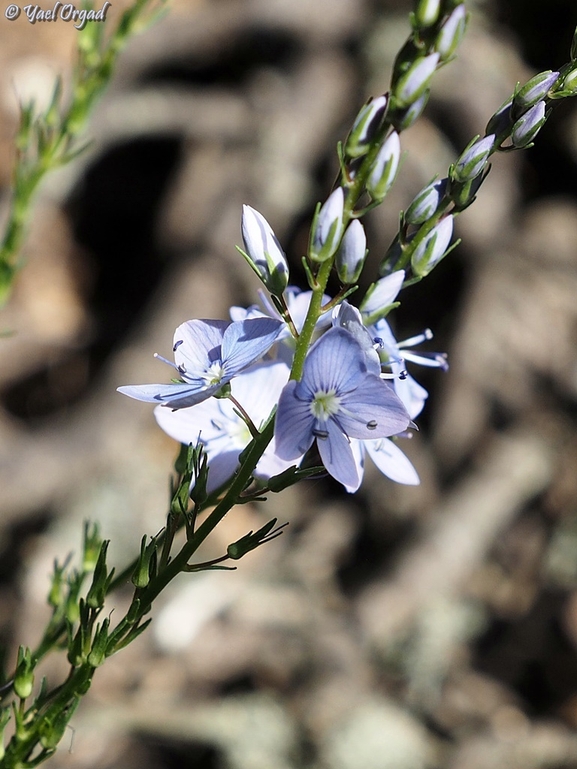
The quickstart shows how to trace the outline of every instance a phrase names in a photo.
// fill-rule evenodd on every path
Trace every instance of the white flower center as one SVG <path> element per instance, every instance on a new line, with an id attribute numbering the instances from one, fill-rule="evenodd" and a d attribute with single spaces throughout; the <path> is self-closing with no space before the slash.
<path id="1" fill-rule="evenodd" d="M 211 386 L 216 385 L 220 383 L 225 372 L 223 367 L 221 361 L 214 361 L 204 373 L 202 378 L 206 381 L 207 386 Z"/>
<path id="2" fill-rule="evenodd" d="M 320 391 L 316 393 L 313 400 L 310 405 L 310 409 L 313 416 L 320 421 L 327 421 L 330 417 L 339 412 L 340 408 L 340 398 L 336 394 L 334 390 L 328 392 Z"/>

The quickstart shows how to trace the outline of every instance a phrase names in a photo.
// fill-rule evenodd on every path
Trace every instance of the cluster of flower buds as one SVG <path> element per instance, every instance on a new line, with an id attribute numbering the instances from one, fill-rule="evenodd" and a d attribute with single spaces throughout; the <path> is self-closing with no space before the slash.
<path id="1" fill-rule="evenodd" d="M 451 249 L 454 217 L 472 203 L 489 170 L 490 156 L 497 151 L 506 151 L 530 147 L 549 115 L 548 105 L 551 100 L 577 94 L 577 29 L 571 51 L 571 61 L 559 71 L 545 71 L 537 74 L 522 86 L 518 85 L 514 93 L 495 113 L 488 122 L 484 137 L 477 136 L 472 140 L 449 170 L 447 178 L 432 181 L 419 192 L 401 218 L 401 228 L 380 265 L 380 273 L 384 275 L 411 266 L 414 281 L 428 274 Z M 439 44 L 438 40 L 449 40 L 449 29 L 455 40 L 462 34 L 466 23 L 466 13 L 459 2 L 442 24 L 442 33 L 437 38 L 435 50 L 441 62 L 450 49 L 450 44 Z M 413 24 L 424 28 L 438 20 L 440 4 L 434 0 L 416 3 Z M 410 75 L 425 73 L 424 58 L 418 70 L 413 63 L 397 81 L 403 87 L 398 93 L 394 90 L 394 98 L 402 102 Z M 420 100 L 426 93 L 415 80 L 412 89 Z"/>

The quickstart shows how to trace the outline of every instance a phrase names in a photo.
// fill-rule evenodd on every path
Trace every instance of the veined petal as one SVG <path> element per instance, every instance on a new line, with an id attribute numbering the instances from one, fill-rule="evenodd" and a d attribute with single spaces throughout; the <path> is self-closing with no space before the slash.
<path id="1" fill-rule="evenodd" d="M 397 445 L 391 440 L 385 438 L 380 440 L 364 442 L 365 448 L 374 463 L 382 473 L 395 482 L 407 485 L 419 485 L 420 481 L 418 474 L 410 461 Z"/>
<path id="2" fill-rule="evenodd" d="M 224 333 L 222 344 L 222 358 L 223 366 L 226 370 L 227 379 L 231 378 L 244 368 L 264 355 L 274 343 L 283 329 L 283 322 L 267 318 L 254 318 L 231 323 Z"/>
<path id="3" fill-rule="evenodd" d="M 298 398 L 295 391 L 299 383 L 293 380 L 286 385 L 281 394 L 276 415 L 275 434 L 275 452 L 281 459 L 293 460 L 307 452 L 314 440 L 312 429 L 314 422 L 314 418 L 310 410 L 310 405 L 308 401 L 304 401 Z"/>
<path id="4" fill-rule="evenodd" d="M 175 331 L 173 347 L 176 366 L 190 378 L 201 378 L 205 373 L 209 365 L 214 361 L 220 359 L 220 349 L 226 328 L 231 325 L 228 321 L 194 319 L 181 324 Z"/>
<path id="5" fill-rule="evenodd" d="M 117 391 L 137 400 L 169 406 L 173 408 L 181 408 L 196 404 L 218 390 L 219 387 L 206 388 L 205 383 L 200 381 L 197 383 L 132 385 L 118 387 Z"/>
<path id="6" fill-rule="evenodd" d="M 326 429 L 328 434 L 327 438 L 317 438 L 317 446 L 323 464 L 331 476 L 348 488 L 356 491 L 360 485 L 361 477 L 348 439 L 333 421 L 329 420 L 326 424 Z"/>
<path id="7" fill-rule="evenodd" d="M 334 390 L 337 394 L 355 389 L 366 375 L 367 367 L 365 355 L 360 345 L 351 333 L 343 328 L 335 327 L 326 332 L 311 348 L 307 356 L 305 367 L 305 376 L 300 384 L 314 395 L 316 392 Z"/>
<path id="8" fill-rule="evenodd" d="M 407 428 L 410 422 L 410 417 L 405 407 L 390 385 L 378 377 L 372 374 L 367 374 L 353 393 L 346 394 L 341 400 L 341 410 L 338 415 L 339 423 L 346 434 L 353 438 L 368 440 L 398 434 Z"/>

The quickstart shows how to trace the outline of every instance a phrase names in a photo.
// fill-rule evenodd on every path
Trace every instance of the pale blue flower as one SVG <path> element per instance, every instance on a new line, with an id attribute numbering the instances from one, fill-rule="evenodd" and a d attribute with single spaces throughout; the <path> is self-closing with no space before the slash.
<path id="1" fill-rule="evenodd" d="M 426 391 L 415 382 L 407 388 L 405 381 L 409 378 L 407 373 L 402 367 L 403 362 L 400 358 L 392 374 L 382 374 L 381 369 L 381 361 L 378 351 L 384 346 L 381 338 L 373 339 L 369 329 L 364 327 L 361 312 L 344 300 L 333 312 L 333 325 L 347 329 L 354 336 L 364 353 L 368 371 L 384 378 L 393 378 L 396 386 L 397 382 L 402 383 L 398 395 L 403 402 L 410 416 L 417 416 L 410 411 L 416 400 L 416 395 L 412 395 L 405 404 L 401 395 L 407 396 L 407 392 L 414 393 L 415 387 L 420 388 L 426 397 Z M 358 481 L 356 485 L 346 485 L 347 491 L 352 492 L 356 491 L 360 485 L 364 472 L 364 457 L 367 452 L 382 473 L 396 482 L 415 486 L 420 482 L 417 472 L 409 460 L 393 440 L 386 438 L 379 438 L 375 440 L 351 440 L 351 446 L 357 469 Z M 397 291 L 391 296 L 392 282 L 389 277 L 384 279 L 389 285 L 382 285 L 375 288 L 367 305 L 372 307 L 372 301 L 377 293 L 385 299 L 395 298 Z M 424 403 L 423 397 L 420 404 Z"/>
<path id="2" fill-rule="evenodd" d="M 266 318 L 254 318 L 231 323 L 218 320 L 193 320 L 185 322 L 176 329 L 173 346 L 175 364 L 162 359 L 177 370 L 182 382 L 167 384 L 134 385 L 119 387 L 118 391 L 138 400 L 160 404 L 176 410 L 197 404 L 215 394 L 243 370 L 264 355 L 276 340 L 282 330 L 283 324 L 277 320 Z"/>
<path id="3" fill-rule="evenodd" d="M 174 439 L 184 444 L 202 444 L 208 459 L 208 471 L 207 492 L 211 493 L 222 486 L 234 473 L 239 465 L 239 455 L 252 439 L 248 426 L 240 416 L 231 400 L 211 398 L 193 407 L 174 411 L 158 406 L 154 413 L 159 426 Z M 237 402 L 241 404 L 258 429 L 267 420 L 278 401 L 282 389 L 288 380 L 290 371 L 287 365 L 281 361 L 268 361 L 249 367 L 231 382 L 231 392 Z M 282 472 L 292 465 L 299 464 L 300 458 L 289 462 L 281 459 L 274 453 L 274 448 L 271 443 L 260 459 L 253 474 L 256 478 L 266 480 Z"/>
<path id="4" fill-rule="evenodd" d="M 290 381 L 282 391 L 277 412 L 275 431 L 277 456 L 287 460 L 295 459 L 305 453 L 315 441 L 322 461 L 328 472 L 345 486 L 355 487 L 360 481 L 350 439 L 370 440 L 400 433 L 408 427 L 411 418 L 390 385 L 376 374 L 368 371 L 366 353 L 353 335 L 344 328 L 334 327 L 322 336 L 311 348 L 305 361 L 302 381 Z"/>

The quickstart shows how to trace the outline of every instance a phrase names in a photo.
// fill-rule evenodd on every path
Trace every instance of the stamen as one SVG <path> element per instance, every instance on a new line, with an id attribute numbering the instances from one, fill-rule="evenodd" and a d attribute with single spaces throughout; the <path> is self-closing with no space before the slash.
<path id="1" fill-rule="evenodd" d="M 182 373 L 179 367 L 173 362 L 168 360 L 159 354 L 155 352 L 153 357 L 167 364 L 175 369 L 181 373 Z"/>
<path id="2" fill-rule="evenodd" d="M 184 340 L 178 340 L 174 343 L 173 348 L 173 352 L 175 352 L 180 345 L 183 344 Z"/>
<path id="3" fill-rule="evenodd" d="M 325 440 L 329 438 L 329 434 L 328 431 L 317 429 L 313 429 L 312 432 L 315 437 L 322 440 Z"/>
<path id="4" fill-rule="evenodd" d="M 397 345 L 400 348 L 408 347 L 412 347 L 426 341 L 430 341 L 433 337 L 433 333 L 431 329 L 427 328 L 420 334 L 414 336 L 402 341 L 398 342 Z"/>
<path id="5" fill-rule="evenodd" d="M 431 352 L 423 352 L 415 353 L 407 351 L 405 353 L 405 359 L 417 364 L 429 367 L 438 367 L 446 371 L 449 367 L 447 361 L 447 356 L 445 353 Z"/>
<path id="6" fill-rule="evenodd" d="M 408 373 L 406 370 L 402 370 L 399 374 L 399 379 L 403 381 L 407 379 Z"/>
<path id="7" fill-rule="evenodd" d="M 373 348 L 376 350 L 383 349 L 384 347 L 384 342 L 382 338 L 380 337 L 374 337 L 373 340 Z"/>
<path id="8" fill-rule="evenodd" d="M 370 420 L 366 425 L 367 429 L 371 430 L 375 430 L 376 429 L 378 425 L 377 421 L 373 420 Z"/>

